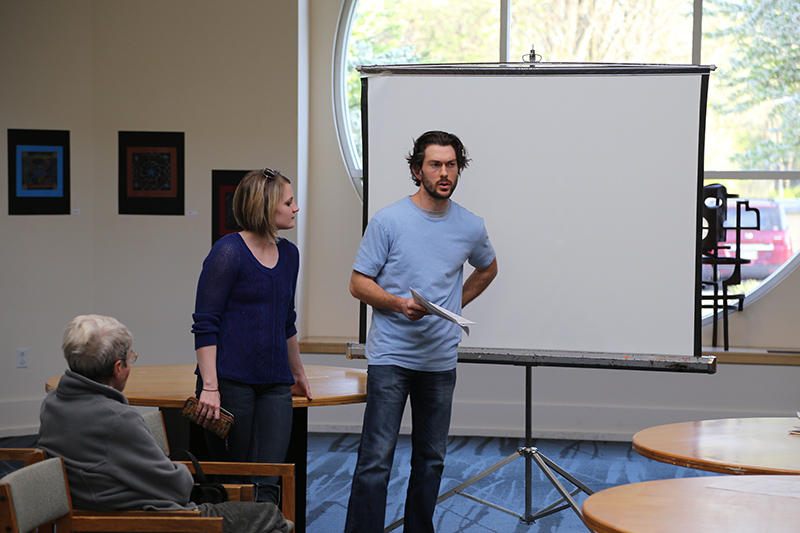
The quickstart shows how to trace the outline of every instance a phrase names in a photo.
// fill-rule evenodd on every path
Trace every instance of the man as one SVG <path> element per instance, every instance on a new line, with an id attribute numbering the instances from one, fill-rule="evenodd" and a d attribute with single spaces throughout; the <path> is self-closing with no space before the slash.
<path id="1" fill-rule="evenodd" d="M 225 531 L 248 532 L 289 531 L 289 525 L 273 503 L 235 502 L 196 505 L 190 501 L 190 493 L 194 484 L 192 475 L 185 465 L 170 462 L 151 435 L 142 417 L 122 393 L 126 385 L 132 364 L 138 356 L 131 350 L 132 336 L 128 329 L 113 318 L 95 315 L 83 315 L 73 319 L 64 332 L 62 348 L 69 367 L 60 381 L 58 387 L 45 398 L 40 411 L 40 428 L 38 446 L 52 456 L 60 456 L 64 459 L 73 505 L 78 509 L 105 511 L 132 510 L 200 510 L 203 516 L 222 516 Z"/>
<path id="2" fill-rule="evenodd" d="M 412 449 L 411 470 L 405 506 L 404 530 L 416 533 L 433 531 L 433 514 L 442 476 L 456 375 L 457 350 L 461 335 L 459 326 L 431 315 L 411 298 L 410 287 L 432 302 L 457 314 L 489 285 L 497 273 L 496 259 L 482 219 L 450 200 L 462 170 L 470 164 L 464 146 L 454 134 L 431 130 L 419 137 L 407 159 L 417 192 L 379 211 L 369 223 L 357 253 L 350 284 L 353 296 L 374 308 L 366 347 L 368 363 L 367 401 L 357 463 L 353 479 L 345 531 L 363 533 L 383 531 L 388 484 L 405 401 L 410 397 L 412 413 Z M 463 264 L 468 261 L 476 269 L 463 284 Z"/>

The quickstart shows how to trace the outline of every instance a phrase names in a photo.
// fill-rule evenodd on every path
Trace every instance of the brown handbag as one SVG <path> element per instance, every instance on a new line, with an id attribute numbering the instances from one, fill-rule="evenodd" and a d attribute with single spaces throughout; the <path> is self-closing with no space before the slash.
<path id="1" fill-rule="evenodd" d="M 211 424 L 205 428 L 222 439 L 227 439 L 228 434 L 234 423 L 234 418 L 232 414 L 224 409 L 220 408 L 220 418 L 216 420 Z M 195 397 L 190 397 L 185 402 L 180 414 L 196 424 L 204 425 L 198 421 L 197 407 L 198 409 L 198 399 Z"/>

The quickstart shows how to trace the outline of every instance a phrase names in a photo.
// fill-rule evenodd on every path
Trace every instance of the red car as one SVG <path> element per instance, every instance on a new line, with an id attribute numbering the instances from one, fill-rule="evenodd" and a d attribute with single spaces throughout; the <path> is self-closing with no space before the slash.
<path id="1" fill-rule="evenodd" d="M 758 209 L 760 216 L 760 230 L 741 229 L 741 258 L 750 260 L 750 263 L 741 266 L 742 279 L 763 279 L 771 274 L 792 257 L 794 251 L 783 206 L 771 200 L 749 200 L 750 207 Z M 735 231 L 727 230 L 725 241 L 720 243 L 720 256 L 735 257 L 736 241 Z M 727 219 L 724 225 L 727 229 L 736 226 L 736 199 L 728 199 Z M 756 212 L 747 211 L 742 207 L 741 227 L 756 227 Z M 718 269 L 722 280 L 730 275 L 732 266 L 720 265 Z M 711 279 L 711 268 L 704 265 L 703 280 Z"/>

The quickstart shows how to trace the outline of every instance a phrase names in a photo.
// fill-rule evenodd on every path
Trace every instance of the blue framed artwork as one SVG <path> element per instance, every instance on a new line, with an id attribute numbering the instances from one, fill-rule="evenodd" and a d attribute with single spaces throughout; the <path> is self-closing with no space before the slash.
<path id="1" fill-rule="evenodd" d="M 184 206 L 184 132 L 141 132 L 119 131 L 119 184 L 118 188 L 119 200 L 119 214 L 183 215 Z"/>
<path id="2" fill-rule="evenodd" d="M 70 214 L 70 158 L 69 131 L 8 129 L 8 202 L 10 215 L 29 215 Z"/>

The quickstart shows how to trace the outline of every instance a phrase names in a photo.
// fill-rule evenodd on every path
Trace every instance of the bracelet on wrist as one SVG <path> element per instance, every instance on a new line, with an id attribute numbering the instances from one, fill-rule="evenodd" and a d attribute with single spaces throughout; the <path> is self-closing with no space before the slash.
<path id="1" fill-rule="evenodd" d="M 201 390 L 205 391 L 210 392 L 218 392 L 218 389 L 209 389 L 204 388 Z"/>

